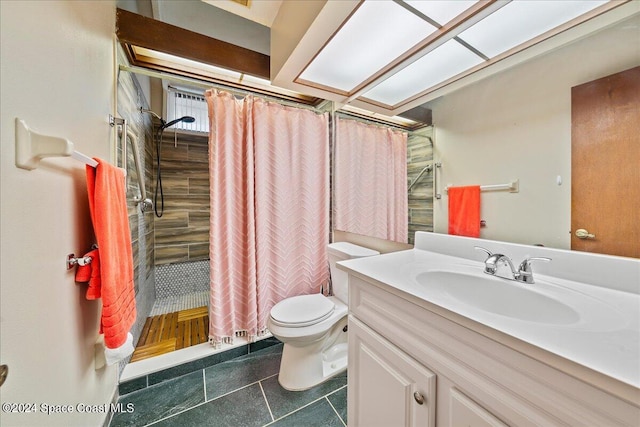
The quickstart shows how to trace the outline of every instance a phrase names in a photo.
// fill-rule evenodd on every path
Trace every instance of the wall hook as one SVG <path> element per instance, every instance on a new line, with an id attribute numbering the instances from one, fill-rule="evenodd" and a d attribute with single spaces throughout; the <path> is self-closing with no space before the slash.
<path id="1" fill-rule="evenodd" d="M 92 260 L 92 257 L 88 256 L 84 257 L 75 257 L 75 254 L 71 253 L 71 254 L 67 255 L 66 264 L 67 270 L 68 270 L 72 269 L 75 265 L 84 266 L 90 264 Z"/>

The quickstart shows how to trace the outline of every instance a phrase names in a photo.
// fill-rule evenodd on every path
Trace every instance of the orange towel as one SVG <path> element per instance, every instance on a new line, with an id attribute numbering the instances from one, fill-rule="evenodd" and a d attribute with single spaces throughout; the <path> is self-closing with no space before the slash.
<path id="1" fill-rule="evenodd" d="M 107 348 L 114 349 L 123 345 L 127 339 L 127 335 L 135 321 L 136 314 L 132 249 L 126 200 L 124 172 L 116 167 L 96 157 L 99 164 L 96 168 L 87 165 L 86 172 L 90 211 L 99 251 L 101 279 L 100 288 L 92 295 L 101 295 L 102 301 L 101 330 Z"/>
<path id="2" fill-rule="evenodd" d="M 79 265 L 76 272 L 75 280 L 78 282 L 88 282 L 89 286 L 87 289 L 86 298 L 89 300 L 97 299 L 101 297 L 101 280 L 100 257 L 98 249 L 94 249 L 84 255 L 84 257 L 91 257 L 92 261 L 88 264 L 83 266 Z"/>
<path id="3" fill-rule="evenodd" d="M 480 233 L 480 186 L 467 186 L 465 187 L 452 187 L 448 189 L 448 195 L 449 199 L 448 206 L 449 225 L 448 230 L 449 234 L 471 237 L 479 237 Z"/>

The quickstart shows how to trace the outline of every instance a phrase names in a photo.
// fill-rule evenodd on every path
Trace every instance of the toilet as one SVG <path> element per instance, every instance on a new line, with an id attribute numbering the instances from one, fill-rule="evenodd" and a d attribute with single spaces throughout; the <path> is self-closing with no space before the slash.
<path id="1" fill-rule="evenodd" d="M 333 296 L 327 297 L 321 294 L 302 295 L 284 299 L 272 307 L 268 321 L 268 328 L 272 335 L 284 343 L 279 376 L 279 384 L 287 390 L 296 391 L 306 390 L 346 370 L 347 364 L 347 324 L 348 302 L 348 274 L 336 267 L 336 262 L 356 258 L 378 255 L 377 251 L 344 242 L 338 242 L 327 245 Z"/>

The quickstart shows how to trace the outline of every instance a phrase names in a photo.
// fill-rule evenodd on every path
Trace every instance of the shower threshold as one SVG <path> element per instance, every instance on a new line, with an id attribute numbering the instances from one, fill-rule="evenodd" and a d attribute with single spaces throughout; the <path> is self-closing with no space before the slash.
<path id="1" fill-rule="evenodd" d="M 154 357 L 127 364 L 121 374 L 119 382 L 121 383 L 180 365 L 191 362 L 233 349 L 251 344 L 245 337 L 235 337 L 233 344 L 222 344 L 220 348 L 215 348 L 207 342 L 167 353 Z M 272 334 L 268 333 L 256 339 L 256 343 L 264 339 L 272 338 Z"/>

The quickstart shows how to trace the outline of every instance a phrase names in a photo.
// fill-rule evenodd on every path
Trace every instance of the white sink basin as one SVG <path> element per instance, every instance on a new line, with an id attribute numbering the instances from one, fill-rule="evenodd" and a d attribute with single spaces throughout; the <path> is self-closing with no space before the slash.
<path id="1" fill-rule="evenodd" d="M 468 306 L 494 314 L 530 322 L 560 325 L 569 325 L 579 322 L 581 318 L 580 314 L 575 309 L 553 297 L 537 291 L 535 287 L 541 285 L 535 284 L 530 285 L 490 276 L 483 273 L 473 274 L 441 270 L 431 270 L 418 274 L 415 278 L 418 283 L 428 287 L 429 293 L 448 299 L 452 299 Z"/>
<path id="2" fill-rule="evenodd" d="M 640 387 L 640 262 L 634 259 L 498 242 L 429 233 L 416 232 L 416 248 L 372 257 L 341 261 L 338 265 L 352 275 L 411 303 L 414 310 L 425 309 L 439 332 L 446 333 L 447 321 L 453 322 L 527 354 L 532 348 L 521 346 L 525 343 L 561 358 L 545 357 L 546 362 L 562 371 L 567 365 L 562 358 L 593 370 L 584 375 L 601 382 L 592 372 L 598 372 L 636 387 Z M 525 284 L 485 274 L 481 255 L 471 248 L 475 244 L 490 247 L 493 252 L 505 253 L 517 261 L 532 256 L 547 256 L 554 259 L 551 264 L 533 266 L 535 284 Z M 350 301 L 358 307 L 359 299 L 355 298 Z M 378 304 L 373 298 L 368 304 Z M 357 281 L 359 287 L 366 284 Z"/>

